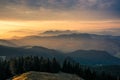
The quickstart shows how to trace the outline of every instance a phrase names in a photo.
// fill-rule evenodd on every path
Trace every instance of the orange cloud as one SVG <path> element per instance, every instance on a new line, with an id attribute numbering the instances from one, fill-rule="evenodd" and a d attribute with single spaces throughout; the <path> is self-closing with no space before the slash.
<path id="1" fill-rule="evenodd" d="M 29 35 L 34 35 L 40 33 L 40 31 L 51 30 L 76 30 L 82 32 L 91 32 L 103 30 L 111 28 L 120 28 L 120 22 L 118 21 L 0 21 L 0 26 L 4 26 L 5 27 L 0 27 L 0 38 L 10 38 L 16 36 L 21 37 Z"/>

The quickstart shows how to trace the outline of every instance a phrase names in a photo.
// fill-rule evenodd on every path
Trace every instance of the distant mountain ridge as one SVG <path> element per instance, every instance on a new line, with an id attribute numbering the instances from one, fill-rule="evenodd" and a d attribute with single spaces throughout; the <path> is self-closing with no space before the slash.
<path id="1" fill-rule="evenodd" d="M 80 50 L 69 53 L 65 53 L 67 54 L 51 49 L 48 49 L 43 47 L 39 47 L 35 46 L 30 48 L 26 47 L 21 47 L 17 48 L 13 47 L 0 46 L 0 56 L 6 56 L 7 58 L 8 59 L 13 57 L 26 56 L 42 56 L 47 58 L 51 58 L 56 57 L 59 61 L 63 61 L 66 57 L 67 58 L 72 61 L 79 62 L 80 64 L 89 65 L 120 65 L 120 59 L 115 57 L 104 51 L 88 50 Z"/>
<path id="2" fill-rule="evenodd" d="M 79 51 L 75 51 L 68 54 L 68 56 L 71 56 L 69 57 L 74 58 L 74 60 L 80 63 L 89 65 L 93 64 L 91 65 L 96 65 L 101 66 L 99 65 L 104 65 L 109 64 L 107 65 L 111 64 L 116 65 L 114 64 L 119 64 L 120 60 L 119 58 L 114 57 L 107 52 L 105 51 L 90 50 L 77 50 Z"/>
<path id="3" fill-rule="evenodd" d="M 0 39 L 0 45 L 9 46 L 15 46 L 17 45 L 12 42 L 8 40 L 6 40 Z"/>
<path id="4" fill-rule="evenodd" d="M 58 34 L 56 35 L 61 34 L 67 34 L 76 33 L 77 31 L 65 30 L 49 30 L 42 33 L 43 34 Z"/>
<path id="5" fill-rule="evenodd" d="M 4 45 L 2 41 L 0 41 L 1 46 L 2 45 L 9 46 L 18 46 L 16 47 L 25 46 L 42 46 L 48 48 L 57 50 L 68 53 L 69 52 L 75 51 L 78 50 L 100 50 L 109 52 L 111 55 L 115 56 L 120 57 L 120 36 L 103 35 L 90 34 L 86 33 L 73 33 L 69 34 L 64 34 L 49 36 L 42 36 L 36 35 L 32 36 L 28 36 L 20 39 L 6 40 L 8 42 L 4 42 Z M 54 33 L 54 31 L 50 31 L 50 33 Z M 55 33 L 57 32 L 61 32 L 59 31 L 55 31 Z M 11 43 L 6 43 L 9 42 Z M 49 34 L 49 31 L 48 32 Z M 6 45 L 7 44 L 9 45 Z"/>
<path id="6" fill-rule="evenodd" d="M 120 36 L 103 35 L 90 34 L 86 33 L 85 33 L 74 33 L 70 34 L 64 34 L 53 36 L 31 36 L 25 37 L 21 39 L 17 40 L 11 40 L 11 41 L 19 46 L 23 46 L 27 45 L 34 46 L 41 46 L 54 49 L 59 50 L 65 52 L 69 52 L 77 50 L 92 50 L 90 49 L 95 50 L 101 50 L 106 51 L 110 53 L 115 56 L 119 54 L 120 54 Z"/>
<path id="7" fill-rule="evenodd" d="M 51 49 L 49 49 L 42 47 L 34 46 L 30 48 L 26 47 L 14 47 L 0 46 L 0 56 L 5 56 L 9 58 L 13 57 L 26 56 L 42 56 L 47 58 L 47 57 L 51 58 L 54 57 L 58 57 L 58 59 L 62 57 L 63 57 L 61 52 Z"/>

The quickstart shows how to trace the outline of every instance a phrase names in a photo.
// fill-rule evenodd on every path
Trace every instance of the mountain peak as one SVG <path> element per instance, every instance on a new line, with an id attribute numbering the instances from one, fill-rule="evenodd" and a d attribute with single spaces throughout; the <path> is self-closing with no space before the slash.
<path id="1" fill-rule="evenodd" d="M 41 34 L 64 34 L 71 33 L 75 33 L 77 31 L 65 30 L 48 30 L 50 31 L 46 31 Z"/>

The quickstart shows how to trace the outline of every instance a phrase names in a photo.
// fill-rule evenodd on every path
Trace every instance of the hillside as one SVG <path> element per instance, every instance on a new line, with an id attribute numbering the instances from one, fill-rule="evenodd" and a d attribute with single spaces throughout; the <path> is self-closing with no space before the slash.
<path id="1" fill-rule="evenodd" d="M 4 46 L 0 46 L 0 53 L 1 51 L 0 56 L 6 56 L 8 58 L 22 56 L 38 56 L 49 57 L 50 58 L 59 56 L 60 60 L 62 56 L 63 58 L 63 54 L 60 52 L 55 50 L 42 47 L 32 46 L 34 47 L 12 47 Z"/>
<path id="2" fill-rule="evenodd" d="M 83 79 L 78 77 L 78 76 L 64 73 L 53 74 L 51 73 L 38 72 L 34 72 L 32 71 L 30 72 L 29 72 L 22 74 L 19 76 L 14 77 L 12 80 L 83 80 Z"/>
<path id="3" fill-rule="evenodd" d="M 114 56 L 119 55 L 120 51 L 120 36 L 103 35 L 90 34 L 84 33 L 83 33 L 75 33 L 71 34 L 65 34 L 54 36 L 42 36 L 38 35 L 34 36 L 28 36 L 21 39 L 15 40 L 9 40 L 18 46 L 27 46 L 25 45 L 33 46 L 42 46 L 44 47 L 53 49 L 65 52 L 70 52 L 78 50 L 101 50 L 109 52 L 111 55 L 115 55 Z M 118 57 L 120 56 L 116 56 Z"/>
<path id="4" fill-rule="evenodd" d="M 120 59 L 109 54 L 108 52 L 104 51 L 90 50 L 79 50 L 72 52 L 67 55 L 69 56 L 76 61 L 82 64 L 93 65 L 109 65 L 120 64 Z"/>
<path id="5" fill-rule="evenodd" d="M 51 31 L 50 31 L 43 33 L 43 36 L 40 35 L 42 34 L 37 35 L 29 36 L 24 37 L 20 39 L 4 40 L 0 40 L 0 45 L 9 46 L 19 47 L 22 46 L 40 46 L 48 48 L 57 50 L 65 52 L 70 52 L 78 50 L 100 50 L 109 52 L 111 55 L 115 56 L 120 57 L 120 36 L 104 35 L 100 35 L 84 33 L 73 33 L 69 32 L 72 34 L 61 34 L 62 33 L 63 33 L 65 32 L 54 31 L 56 32 Z M 54 34 L 56 33 L 56 35 L 51 36 L 44 36 L 44 34 L 46 35 L 46 33 L 50 33 L 48 34 L 54 33 Z M 57 34 L 59 33 L 60 33 L 60 34 Z"/>
<path id="6" fill-rule="evenodd" d="M 37 56 L 41 57 L 42 56 L 46 58 L 51 58 L 56 57 L 58 61 L 62 62 L 65 58 L 67 58 L 71 60 L 72 61 L 79 62 L 80 64 L 91 65 L 116 65 L 120 64 L 120 59 L 111 55 L 107 52 L 106 51 L 92 50 L 78 50 L 70 53 L 66 53 L 66 54 L 62 52 L 52 49 L 50 49 L 42 47 L 35 46 L 31 47 L 14 47 L 0 46 L 0 56 L 6 56 L 7 59 L 14 57 L 25 56 Z"/>
<path id="7" fill-rule="evenodd" d="M 0 39 L 0 45 L 9 46 L 13 46 L 11 47 L 15 46 L 14 47 L 17 45 L 12 42 L 8 40 L 6 40 Z"/>

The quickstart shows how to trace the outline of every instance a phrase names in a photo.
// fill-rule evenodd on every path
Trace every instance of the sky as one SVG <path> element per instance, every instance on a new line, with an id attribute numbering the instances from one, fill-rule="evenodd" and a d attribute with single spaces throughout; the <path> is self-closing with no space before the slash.
<path id="1" fill-rule="evenodd" d="M 41 31 L 50 30 L 77 30 L 83 32 L 90 32 L 110 30 L 120 30 L 120 4 L 119 6 L 120 0 L 0 0 L 0 39 L 4 39 L 27 36 L 30 35 L 35 35 L 41 32 Z"/>

